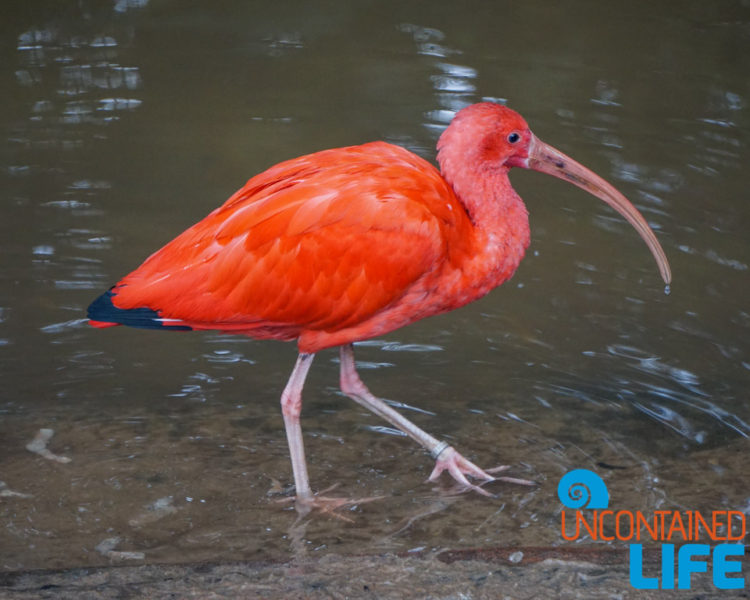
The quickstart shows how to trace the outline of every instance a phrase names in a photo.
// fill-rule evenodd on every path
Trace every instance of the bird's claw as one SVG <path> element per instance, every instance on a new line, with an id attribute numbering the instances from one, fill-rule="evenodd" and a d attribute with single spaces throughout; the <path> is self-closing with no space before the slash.
<path id="1" fill-rule="evenodd" d="M 278 499 L 277 502 L 282 503 L 294 503 L 296 509 L 302 518 L 314 510 L 334 517 L 347 522 L 354 522 L 352 519 L 336 511 L 345 507 L 349 507 L 382 499 L 384 496 L 357 498 L 333 497 L 323 495 L 339 486 L 336 484 L 316 494 L 304 497 L 294 496 Z"/>
<path id="2" fill-rule="evenodd" d="M 493 496 L 478 485 L 472 483 L 467 479 L 467 475 L 483 482 L 500 481 L 522 485 L 536 485 L 531 481 L 523 479 L 503 476 L 499 477 L 491 475 L 491 473 L 498 473 L 508 470 L 509 466 L 505 465 L 486 470 L 482 469 L 464 457 L 450 446 L 441 451 L 437 458 L 435 467 L 427 480 L 433 482 L 437 481 L 442 472 L 446 471 L 460 484 L 464 487 L 485 496 Z"/>

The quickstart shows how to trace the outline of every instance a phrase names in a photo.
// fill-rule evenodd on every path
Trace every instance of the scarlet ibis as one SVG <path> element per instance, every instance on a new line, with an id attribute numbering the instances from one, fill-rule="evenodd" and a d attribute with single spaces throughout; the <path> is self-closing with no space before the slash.
<path id="1" fill-rule="evenodd" d="M 443 442 L 428 434 L 369 391 L 356 372 L 352 343 L 382 335 L 426 317 L 453 310 L 481 297 L 510 278 L 518 266 L 530 241 L 527 210 L 507 178 L 511 167 L 533 169 L 570 182 L 604 201 L 630 221 L 649 247 L 667 284 L 671 278 L 669 263 L 651 228 L 633 205 L 611 185 L 569 157 L 535 137 L 520 114 L 499 104 L 484 102 L 460 110 L 437 143 L 439 170 L 404 148 L 382 142 L 326 150 L 285 161 L 252 178 L 221 206 L 170 242 L 91 304 L 87 316 L 96 328 L 118 325 L 169 330 L 216 330 L 260 339 L 297 340 L 298 358 L 280 400 L 290 452 L 298 506 L 310 507 L 319 503 L 309 484 L 300 421 L 302 387 L 316 352 L 339 345 L 341 391 L 415 440 L 437 460 L 430 481 L 446 470 L 464 487 L 485 492 L 466 477 L 484 482 L 496 479 Z"/>

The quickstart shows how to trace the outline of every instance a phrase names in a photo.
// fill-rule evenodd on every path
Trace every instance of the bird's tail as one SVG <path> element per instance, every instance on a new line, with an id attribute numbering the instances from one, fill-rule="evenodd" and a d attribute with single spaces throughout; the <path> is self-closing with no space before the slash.
<path id="1" fill-rule="evenodd" d="M 193 329 L 186 325 L 169 324 L 169 321 L 160 317 L 157 311 L 146 307 L 123 309 L 116 306 L 112 300 L 116 295 L 112 288 L 92 302 L 88 307 L 87 314 L 90 325 L 99 328 L 113 327 L 119 325 L 148 329 L 162 329 L 182 331 L 188 331 Z"/>

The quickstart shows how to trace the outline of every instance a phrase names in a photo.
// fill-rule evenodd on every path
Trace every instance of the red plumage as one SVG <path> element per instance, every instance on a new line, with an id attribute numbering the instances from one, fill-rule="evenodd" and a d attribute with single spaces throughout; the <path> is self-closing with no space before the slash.
<path id="1" fill-rule="evenodd" d="M 531 168 L 564 179 L 592 193 L 620 212 L 639 231 L 654 255 L 666 282 L 670 279 L 668 262 L 646 221 L 622 195 L 596 175 L 534 136 L 521 116 L 510 109 L 486 102 L 460 110 L 438 142 L 440 171 L 410 151 L 382 142 L 322 151 L 281 163 L 254 177 L 221 206 L 158 251 L 88 307 L 91 324 L 101 328 L 116 324 L 169 329 L 212 329 L 264 339 L 297 340 L 300 356 L 282 397 L 282 410 L 289 442 L 298 500 L 306 507 L 329 500 L 314 497 L 308 483 L 299 418 L 302 386 L 315 351 L 341 345 L 341 390 L 415 439 L 438 460 L 431 480 L 447 469 L 463 485 L 482 491 L 466 479 L 466 474 L 486 481 L 494 478 L 413 424 L 368 391 L 355 372 L 351 344 L 458 307 L 479 298 L 513 275 L 530 240 L 527 211 L 507 178 L 511 167 Z"/>
<path id="2" fill-rule="evenodd" d="M 518 261 L 511 261 L 504 270 L 483 274 L 491 280 L 467 287 L 462 267 L 480 252 L 470 217 L 450 186 L 432 165 L 401 147 L 378 142 L 360 146 L 327 150 L 284 162 L 252 178 L 222 206 L 162 248 L 113 288 L 113 303 L 120 309 L 150 308 L 168 323 L 283 340 L 299 339 L 300 351 L 308 352 L 382 334 L 427 316 L 450 310 L 475 299 L 510 276 Z M 521 227 L 516 252 L 519 261 L 528 240 L 528 227 Z M 493 260 L 486 271 L 497 270 Z"/>

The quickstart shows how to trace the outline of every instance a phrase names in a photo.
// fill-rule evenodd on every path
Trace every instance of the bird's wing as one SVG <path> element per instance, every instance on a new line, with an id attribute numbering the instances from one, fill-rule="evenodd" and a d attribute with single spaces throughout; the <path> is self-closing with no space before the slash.
<path id="1" fill-rule="evenodd" d="M 115 307 L 128 310 L 146 308 L 156 312 L 165 323 L 256 333 L 259 337 L 294 338 L 303 330 L 336 330 L 355 325 L 400 299 L 418 281 L 436 269 L 446 257 L 446 232 L 456 225 L 457 212 L 451 204 L 452 193 L 434 168 L 403 148 L 378 143 L 321 152 L 285 162 L 253 178 L 226 203 L 150 257 L 142 266 L 122 280 L 113 290 Z"/>

